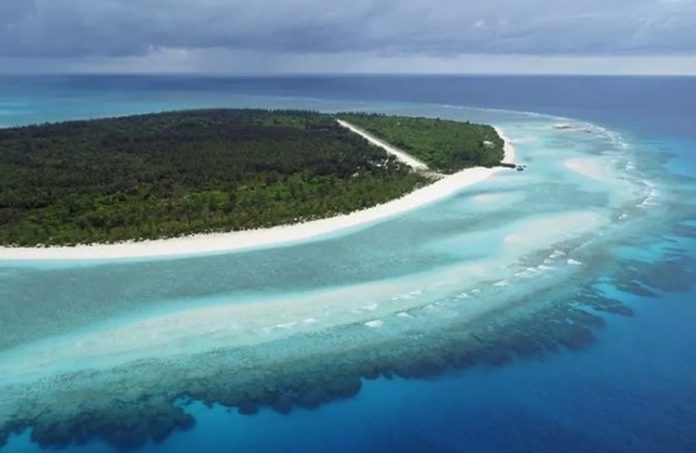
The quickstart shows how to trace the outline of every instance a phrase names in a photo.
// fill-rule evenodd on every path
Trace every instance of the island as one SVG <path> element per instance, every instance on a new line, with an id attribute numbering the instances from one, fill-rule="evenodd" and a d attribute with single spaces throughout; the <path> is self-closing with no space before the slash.
<path id="1" fill-rule="evenodd" d="M 505 139 L 491 126 L 437 119 L 357 113 L 325 114 L 309 111 L 239 109 L 212 109 L 170 112 L 0 129 L 0 243 L 4 248 L 64 246 L 164 239 L 199 234 L 246 231 L 307 222 L 356 212 L 402 198 L 449 175 L 468 168 L 500 166 L 505 156 Z"/>

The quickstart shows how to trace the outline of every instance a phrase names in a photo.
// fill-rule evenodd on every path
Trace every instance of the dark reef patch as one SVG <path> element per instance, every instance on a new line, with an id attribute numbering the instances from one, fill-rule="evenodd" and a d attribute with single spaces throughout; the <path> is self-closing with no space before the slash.
<path id="1" fill-rule="evenodd" d="M 172 400 L 159 396 L 139 398 L 136 402 L 125 402 L 114 404 L 99 412 L 86 411 L 78 413 L 72 420 L 55 420 L 49 410 L 31 424 L 32 430 L 31 439 L 44 447 L 63 447 L 73 443 L 84 444 L 93 439 L 96 433 L 107 442 L 119 448 L 130 449 L 141 446 L 151 440 L 157 443 L 164 441 L 175 430 L 186 430 L 195 426 L 195 419 L 180 408 L 172 404 Z"/>
<path id="2" fill-rule="evenodd" d="M 595 291 L 584 289 L 579 292 L 577 296 L 577 302 L 596 311 L 609 313 L 626 316 L 633 316 L 634 312 L 631 308 L 620 301 L 616 299 L 610 298 L 599 294 Z"/>
<path id="3" fill-rule="evenodd" d="M 440 329 L 419 329 L 368 341 L 361 337 L 345 341 L 346 336 L 354 338 L 357 326 L 342 326 L 331 332 L 320 332 L 291 340 L 276 341 L 251 348 L 223 349 L 177 361 L 142 361 L 137 364 L 137 377 L 132 377 L 133 366 L 114 370 L 101 382 L 88 373 L 63 380 L 60 390 L 50 391 L 54 401 L 72 401 L 72 406 L 43 411 L 41 401 L 28 396 L 19 402 L 26 410 L 21 423 L 0 428 L 0 441 L 17 428 L 32 428 L 32 439 L 43 446 L 61 446 L 101 439 L 121 449 L 130 450 L 151 442 L 161 442 L 176 430 L 186 430 L 195 425 L 195 419 L 185 411 L 187 402 L 201 401 L 209 405 L 219 404 L 250 416 L 265 407 L 286 414 L 296 407 L 312 409 L 330 401 L 352 397 L 360 391 L 363 379 L 383 377 L 421 378 L 437 376 L 448 370 L 465 368 L 477 365 L 501 366 L 520 358 L 537 358 L 560 349 L 575 350 L 587 347 L 596 340 L 592 330 L 602 326 L 605 320 L 591 311 L 630 315 L 632 311 L 620 302 L 603 296 L 591 287 L 560 298 L 557 294 L 540 294 L 531 312 L 527 304 L 513 304 L 501 312 L 493 312 L 473 324 L 454 321 Z M 267 360 L 272 347 L 275 360 Z"/>
<path id="4" fill-rule="evenodd" d="M 656 297 L 657 295 L 654 291 L 640 283 L 634 280 L 625 280 L 618 278 L 620 279 L 615 279 L 612 283 L 620 290 L 627 293 L 642 297 Z"/>
<path id="5" fill-rule="evenodd" d="M 650 288 L 661 291 L 682 293 L 690 290 L 696 281 L 696 263 L 694 259 L 684 254 L 677 253 L 669 255 L 658 261 L 650 262 L 631 260 L 615 278 L 614 283 L 621 290 L 640 296 L 650 296 L 656 294 Z"/>

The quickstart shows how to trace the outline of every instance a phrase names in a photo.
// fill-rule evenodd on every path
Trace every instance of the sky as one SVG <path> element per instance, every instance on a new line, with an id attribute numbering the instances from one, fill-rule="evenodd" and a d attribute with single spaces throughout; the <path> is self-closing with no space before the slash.
<path id="1" fill-rule="evenodd" d="M 0 0 L 0 73 L 33 73 L 100 72 L 155 73 L 178 72 L 263 74 L 284 73 L 450 73 L 696 74 L 696 0 L 312 0 Z"/>

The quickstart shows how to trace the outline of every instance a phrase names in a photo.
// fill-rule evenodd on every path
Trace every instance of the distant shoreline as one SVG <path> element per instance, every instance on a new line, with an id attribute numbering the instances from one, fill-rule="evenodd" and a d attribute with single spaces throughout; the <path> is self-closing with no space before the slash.
<path id="1" fill-rule="evenodd" d="M 269 228 L 218 233 L 206 233 L 174 238 L 101 244 L 85 244 L 73 246 L 31 247 L 0 247 L 0 261 L 91 260 L 140 259 L 223 253 L 290 244 L 386 219 L 449 197 L 464 188 L 483 181 L 500 171 L 507 170 L 501 167 L 492 168 L 474 167 L 447 176 L 397 199 L 359 211 L 327 218 L 300 223 L 276 226 Z M 499 127 L 493 126 L 504 142 L 505 162 L 515 162 L 515 150 L 510 140 Z"/>

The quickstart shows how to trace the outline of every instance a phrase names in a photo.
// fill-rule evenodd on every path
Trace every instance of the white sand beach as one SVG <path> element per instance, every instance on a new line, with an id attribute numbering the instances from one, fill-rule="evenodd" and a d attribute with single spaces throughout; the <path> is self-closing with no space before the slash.
<path id="1" fill-rule="evenodd" d="M 457 193 L 462 189 L 487 179 L 497 172 L 511 170 L 500 167 L 496 168 L 475 167 L 444 177 L 433 183 L 392 201 L 363 210 L 324 219 L 263 229 L 193 235 L 184 237 L 157 240 L 133 241 L 110 244 L 96 244 L 60 247 L 0 247 L 0 260 L 24 261 L 45 260 L 100 260 L 178 256 L 219 253 L 281 245 L 304 241 L 324 235 L 382 220 L 441 200 Z M 355 130 L 375 145 L 380 146 L 404 162 L 420 170 L 428 170 L 424 163 L 364 132 Z M 505 142 L 505 162 L 515 162 L 515 148 L 500 128 L 496 127 L 496 131 Z"/>

